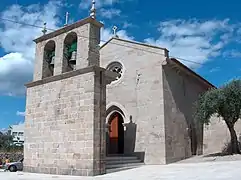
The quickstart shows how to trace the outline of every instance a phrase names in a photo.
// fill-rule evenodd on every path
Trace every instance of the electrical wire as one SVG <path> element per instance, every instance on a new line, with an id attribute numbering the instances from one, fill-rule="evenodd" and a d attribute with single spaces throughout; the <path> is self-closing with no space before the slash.
<path id="1" fill-rule="evenodd" d="M 31 24 L 21 22 L 13 20 L 2 18 L 0 18 L 0 20 L 14 23 L 22 25 L 27 26 L 38 28 L 43 29 L 43 27 Z M 53 31 L 57 31 L 55 29 L 45 28 L 48 30 Z"/>
<path id="2" fill-rule="evenodd" d="M 163 56 L 166 56 L 163 54 L 159 53 L 152 51 L 151 51 L 144 49 L 131 46 L 126 45 L 113 42 L 109 42 L 110 44 L 113 44 L 121 46 L 130 48 L 143 51 L 151 53 L 156 54 Z M 43 28 L 43 27 L 31 24 L 21 22 L 13 20 L 2 18 L 0 18 L 0 20 L 14 23 L 22 25 L 27 26 L 38 28 L 44 29 Z M 203 63 L 199 63 L 194 61 L 182 58 L 173 56 L 169 56 L 176 59 L 179 59 L 183 61 L 191 63 L 200 65 L 204 65 Z M 55 29 L 47 28 L 45 29 L 51 31 L 56 31 Z M 89 39 L 89 37 L 78 35 L 78 37 L 87 38 Z M 105 43 L 109 41 L 104 40 L 99 40 L 104 43 Z M 153 45 L 147 44 L 145 45 L 149 45 L 151 46 Z M 139 43 L 137 42 L 136 42 L 137 44 Z"/>

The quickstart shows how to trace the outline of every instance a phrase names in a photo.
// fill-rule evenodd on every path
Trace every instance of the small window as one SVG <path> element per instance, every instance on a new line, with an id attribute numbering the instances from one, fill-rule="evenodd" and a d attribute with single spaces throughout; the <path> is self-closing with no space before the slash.
<path id="1" fill-rule="evenodd" d="M 17 132 L 13 132 L 12 134 L 13 136 L 17 136 L 18 133 Z"/>
<path id="2" fill-rule="evenodd" d="M 19 136 L 23 136 L 25 134 L 23 132 L 19 132 L 18 135 Z"/>

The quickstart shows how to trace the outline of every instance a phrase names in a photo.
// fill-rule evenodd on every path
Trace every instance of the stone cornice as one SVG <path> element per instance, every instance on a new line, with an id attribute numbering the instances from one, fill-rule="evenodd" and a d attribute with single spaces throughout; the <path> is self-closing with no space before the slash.
<path id="1" fill-rule="evenodd" d="M 98 27 L 100 28 L 104 26 L 104 25 L 95 19 L 94 19 L 90 17 L 83 19 L 70 25 L 66 26 L 65 26 L 62 28 L 55 31 L 42 36 L 34 40 L 35 43 L 38 43 L 42 41 L 47 40 L 51 38 L 55 37 L 61 34 L 71 31 L 71 30 L 79 27 L 84 25 L 85 24 L 89 23 L 93 24 Z"/>
<path id="2" fill-rule="evenodd" d="M 105 73 L 106 78 L 106 82 L 107 84 L 114 80 L 118 75 L 118 74 L 105 69 L 98 66 L 90 66 L 85 68 L 84 68 L 69 72 L 64 73 L 59 75 L 53 76 L 36 81 L 25 84 L 26 87 L 28 88 L 36 86 L 41 85 L 48 83 L 65 79 L 75 76 L 92 72 L 99 72 L 101 71 Z"/>

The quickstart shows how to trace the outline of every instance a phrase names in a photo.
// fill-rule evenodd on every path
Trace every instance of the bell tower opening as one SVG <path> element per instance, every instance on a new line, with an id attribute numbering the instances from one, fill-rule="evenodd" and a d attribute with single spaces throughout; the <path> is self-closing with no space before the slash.
<path id="1" fill-rule="evenodd" d="M 51 40 L 47 42 L 44 48 L 44 56 L 43 69 L 45 73 L 43 73 L 43 77 L 41 78 L 46 78 L 54 75 L 55 56 L 55 42 L 52 40 Z"/>
<path id="2" fill-rule="evenodd" d="M 77 51 L 77 34 L 74 32 L 70 32 L 66 37 L 64 41 L 63 58 L 64 58 L 63 60 L 67 66 L 65 68 L 64 66 L 63 72 L 68 72 L 74 70 L 76 70 Z"/>

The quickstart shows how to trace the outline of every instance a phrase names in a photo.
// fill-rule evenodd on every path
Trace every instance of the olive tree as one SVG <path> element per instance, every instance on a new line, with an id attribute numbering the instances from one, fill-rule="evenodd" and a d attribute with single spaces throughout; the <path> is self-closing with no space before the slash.
<path id="1" fill-rule="evenodd" d="M 230 133 L 231 139 L 231 154 L 240 154 L 239 142 L 238 141 L 237 135 L 234 128 L 235 123 L 239 120 L 240 116 L 241 104 L 241 80 L 234 80 L 220 88 L 213 88 L 207 91 L 203 94 L 202 94 L 197 102 L 197 109 L 195 114 L 195 118 L 203 123 L 208 125 L 210 122 L 210 118 L 214 115 L 216 115 L 224 120 Z"/>

